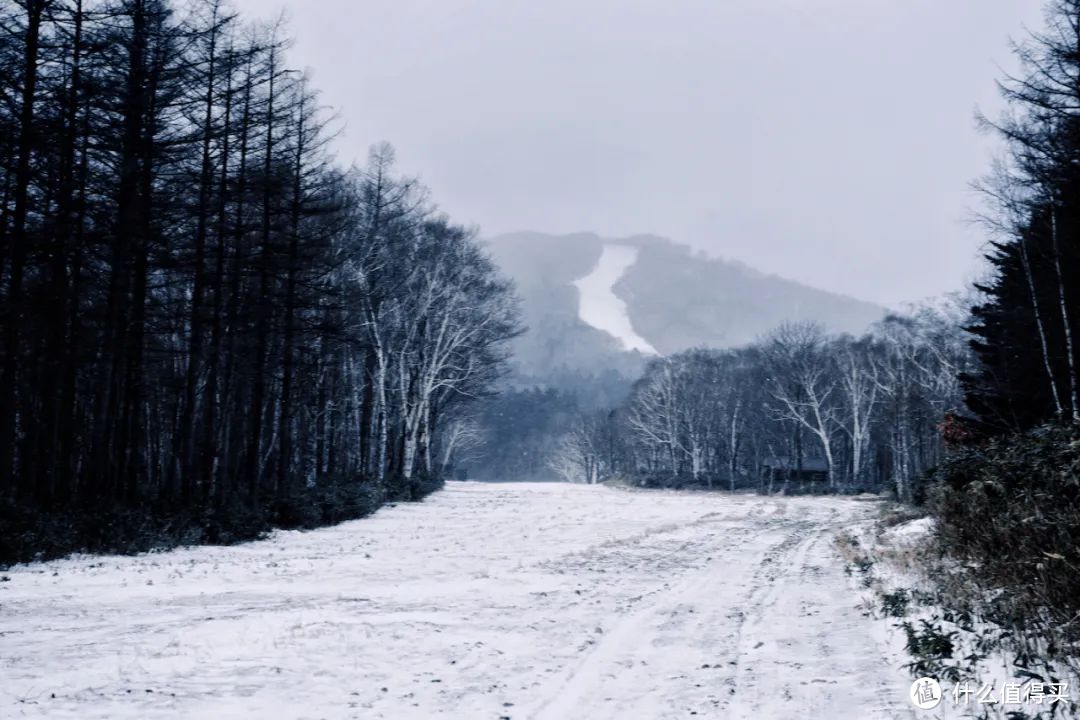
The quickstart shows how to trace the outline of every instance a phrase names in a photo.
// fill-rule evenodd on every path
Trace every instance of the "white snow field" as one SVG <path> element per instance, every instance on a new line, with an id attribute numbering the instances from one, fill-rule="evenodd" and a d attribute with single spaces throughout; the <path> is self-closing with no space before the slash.
<path id="1" fill-rule="evenodd" d="M 369 518 L 311 532 L 279 532 L 264 541 L 232 547 L 198 547 L 136 557 L 83 557 L 13 567 L 0 584 L 0 718 L 164 718 L 378 718 L 547 719 L 762 718 L 767 720 L 909 718 L 909 677 L 882 658 L 883 624 L 859 613 L 857 593 L 833 547 L 835 533 L 871 522 L 875 504 L 840 498 L 780 498 L 624 490 L 576 485 L 454 483 L 422 503 L 387 507 Z"/>
<path id="2" fill-rule="evenodd" d="M 636 350 L 647 355 L 658 355 L 657 350 L 634 330 L 628 315 L 626 304 L 614 293 L 614 286 L 628 269 L 636 262 L 639 251 L 637 247 L 606 243 L 592 272 L 574 283 L 579 292 L 579 316 L 583 322 L 609 334 L 618 339 L 627 351 Z"/>

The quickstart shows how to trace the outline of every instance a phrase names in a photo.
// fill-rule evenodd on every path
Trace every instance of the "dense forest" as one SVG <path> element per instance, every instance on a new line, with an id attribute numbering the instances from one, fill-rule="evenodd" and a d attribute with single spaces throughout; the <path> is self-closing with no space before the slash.
<path id="1" fill-rule="evenodd" d="M 1046 27 L 1015 46 L 1021 71 L 999 82 L 1009 110 L 999 119 L 982 118 L 984 125 L 1004 142 L 1005 152 L 991 173 L 979 185 L 988 201 L 984 218 L 993 238 L 987 257 L 992 273 L 977 289 L 982 293 L 967 324 L 976 364 L 961 377 L 968 412 L 947 437 L 953 447 L 931 475 L 930 508 L 936 518 L 941 550 L 969 571 L 950 570 L 943 582 L 945 603 L 957 618 L 978 618 L 998 629 L 995 641 L 1010 651 L 1031 677 L 1060 677 L 1065 668 L 1080 674 L 1080 480 L 1080 274 L 1080 73 L 1080 0 L 1051 0 L 1046 7 Z"/>
<path id="2" fill-rule="evenodd" d="M 506 341 L 519 332 L 515 298 L 469 231 L 437 212 L 423 187 L 395 172 L 393 149 L 378 144 L 363 168 L 343 167 L 332 155 L 333 128 L 308 77 L 289 66 L 281 27 L 249 27 L 221 0 L 3 0 L 0 8 L 0 561 L 83 548 L 133 548 L 159 542 L 247 538 L 272 525 L 316 524 L 363 514 L 387 499 L 419 497 L 439 483 L 438 454 L 460 408 L 485 393 L 506 359 Z"/>
<path id="3" fill-rule="evenodd" d="M 970 368 L 971 355 L 958 328 L 962 312 L 955 301 L 884 319 L 863 337 L 831 336 L 812 322 L 783 325 L 753 345 L 731 350 L 694 350 L 652 361 L 623 404 L 611 410 L 579 414 L 550 457 L 550 465 L 565 479 L 590 483 L 619 477 L 637 484 L 759 489 L 764 492 L 850 492 L 886 490 L 909 502 L 921 488 L 921 478 L 943 455 L 942 423 L 963 409 L 963 396 L 957 376 Z"/>

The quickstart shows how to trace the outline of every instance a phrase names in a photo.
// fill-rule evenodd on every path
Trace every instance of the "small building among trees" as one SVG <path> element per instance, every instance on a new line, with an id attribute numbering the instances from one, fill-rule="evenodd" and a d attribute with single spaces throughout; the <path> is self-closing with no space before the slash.
<path id="1" fill-rule="evenodd" d="M 823 488 L 827 486 L 829 475 L 829 469 L 827 461 L 823 458 L 802 458 L 801 463 L 795 458 L 785 456 L 778 456 L 766 460 L 762 465 L 762 478 L 765 484 L 773 488 L 782 486 L 787 483 L 790 490 L 796 490 L 804 488 L 809 492 L 815 487 Z"/>

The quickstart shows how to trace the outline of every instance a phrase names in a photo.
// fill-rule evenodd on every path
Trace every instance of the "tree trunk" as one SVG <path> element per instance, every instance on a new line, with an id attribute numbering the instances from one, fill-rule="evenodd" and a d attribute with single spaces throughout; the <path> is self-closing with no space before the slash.
<path id="1" fill-rule="evenodd" d="M 17 420 L 17 370 L 19 359 L 24 267 L 28 250 L 27 222 L 31 176 L 31 157 L 36 141 L 35 115 L 36 87 L 38 76 L 38 60 L 42 19 L 48 0 L 26 0 L 27 24 L 23 56 L 22 90 L 20 101 L 11 253 L 3 346 L 4 351 L 3 364 L 0 374 L 0 497 L 13 487 Z"/>

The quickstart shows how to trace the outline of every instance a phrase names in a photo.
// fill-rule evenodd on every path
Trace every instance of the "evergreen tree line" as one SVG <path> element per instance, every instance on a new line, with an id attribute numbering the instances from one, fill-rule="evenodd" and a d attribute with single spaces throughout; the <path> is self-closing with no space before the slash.
<path id="1" fill-rule="evenodd" d="M 990 201 L 984 218 L 994 235 L 988 257 L 993 272 L 979 287 L 983 295 L 968 324 L 977 363 L 962 379 L 970 415 L 953 429 L 952 448 L 934 474 L 930 506 L 937 520 L 937 538 L 943 555 L 968 570 L 942 581 L 941 601 L 960 617 L 975 617 L 991 629 L 980 641 L 982 648 L 1006 647 L 1029 677 L 1078 677 L 1080 669 L 1080 423 L 1080 128 L 1080 0 L 1048 0 L 1045 27 L 1015 46 L 1020 72 L 999 82 L 1009 110 L 999 120 L 982 120 L 1004 143 L 1005 152 L 988 177 L 978 183 Z"/>
<path id="2" fill-rule="evenodd" d="M 436 212 L 420 184 L 397 175 L 390 146 L 376 146 L 363 169 L 343 169 L 333 162 L 326 114 L 305 75 L 289 67 L 280 28 L 247 26 L 220 0 L 1 0 L 0 5 L 0 456 L 0 493 L 8 560 L 34 544 L 30 518 L 64 517 L 70 525 L 52 541 L 58 549 L 113 544 L 96 513 L 124 511 L 144 525 L 177 527 L 176 518 L 188 518 L 191 533 L 223 537 L 276 524 L 319 523 L 365 512 L 386 498 L 417 497 L 437 481 L 436 447 L 448 420 L 470 399 L 483 395 L 506 359 L 506 341 L 518 332 L 516 300 L 469 232 Z"/>
<path id="3" fill-rule="evenodd" d="M 940 428 L 950 413 L 963 409 L 963 397 L 957 377 L 970 366 L 970 354 L 959 329 L 963 311 L 952 302 L 886 318 L 863 337 L 831 336 L 814 323 L 785 324 L 751 346 L 730 350 L 697 349 L 652 361 L 625 403 L 613 412 L 583 415 L 563 440 L 551 463 L 565 479 L 592 482 L 620 476 L 639 482 L 662 485 L 695 484 L 727 488 L 752 487 L 771 492 L 814 489 L 835 492 L 888 489 L 908 501 L 921 490 L 921 476 L 941 459 L 944 445 Z"/>
<path id="4" fill-rule="evenodd" d="M 1080 82 L 1080 0 L 1053 0 L 1047 6 L 1047 27 L 1016 47 L 1022 73 L 1004 78 L 999 85 L 1010 110 L 997 122 L 983 118 L 984 125 L 1004 141 L 1006 151 L 989 176 L 979 183 L 990 202 L 984 218 L 994 234 L 988 258 L 993 270 L 988 280 L 978 285 L 985 300 L 974 308 L 970 328 L 979 367 L 963 378 L 976 435 L 983 437 L 1024 430 L 1049 422 L 1074 425 L 1080 423 Z"/>

